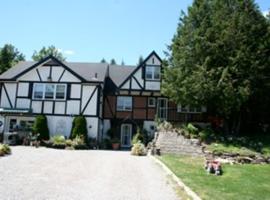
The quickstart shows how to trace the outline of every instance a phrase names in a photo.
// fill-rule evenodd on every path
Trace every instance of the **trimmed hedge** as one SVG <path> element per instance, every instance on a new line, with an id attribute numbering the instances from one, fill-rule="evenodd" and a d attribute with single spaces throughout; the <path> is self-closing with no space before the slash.
<path id="1" fill-rule="evenodd" d="M 38 115 L 37 117 L 36 115 L 35 121 L 33 125 L 33 128 L 32 129 L 34 134 L 39 134 L 38 139 L 39 140 L 49 140 L 50 136 L 49 138 L 49 131 L 47 123 L 47 119 L 45 115 Z"/>
<path id="2" fill-rule="evenodd" d="M 71 132 L 70 139 L 75 139 L 77 137 L 83 137 L 84 140 L 87 145 L 88 141 L 88 137 L 87 122 L 84 116 L 78 116 L 76 117 L 75 117 L 72 123 L 72 128 Z"/>

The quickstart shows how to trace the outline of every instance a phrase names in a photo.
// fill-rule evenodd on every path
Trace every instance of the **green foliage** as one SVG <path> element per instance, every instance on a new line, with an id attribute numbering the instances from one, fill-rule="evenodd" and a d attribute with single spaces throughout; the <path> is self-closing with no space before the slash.
<path id="1" fill-rule="evenodd" d="M 199 130 L 199 129 L 192 124 L 190 123 L 189 122 L 187 126 L 187 130 L 188 130 L 190 134 L 195 135 L 197 135 Z"/>
<path id="2" fill-rule="evenodd" d="M 66 141 L 64 136 L 62 135 L 56 135 L 51 138 L 52 146 L 54 148 L 60 149 L 64 149 L 66 146 Z"/>
<path id="3" fill-rule="evenodd" d="M 268 105 L 269 100 L 267 96 L 261 94 L 268 94 L 270 90 L 269 85 L 270 70 L 269 69 L 270 61 L 269 57 L 270 35 L 269 23 L 262 14 L 257 5 L 252 0 L 240 1 L 236 0 L 228 1 L 212 0 L 195 0 L 189 9 L 187 15 L 181 14 L 180 21 L 176 33 L 169 48 L 170 52 L 164 72 L 164 81 L 162 87 L 162 93 L 178 103 L 194 106 L 206 105 L 210 112 L 234 121 L 239 121 L 239 113 L 247 110 L 250 105 L 258 100 L 257 95 L 260 95 L 260 99 L 261 103 L 256 105 Z M 236 132 L 237 122 L 232 131 Z"/>
<path id="4" fill-rule="evenodd" d="M 112 144 L 110 139 L 106 138 L 102 140 L 101 145 L 100 145 L 102 149 L 112 149 Z"/>
<path id="5" fill-rule="evenodd" d="M 25 56 L 16 49 L 13 45 L 9 44 L 5 44 L 3 48 L 0 48 L 0 74 L 1 74 L 7 70 L 20 61 L 24 61 L 25 60 Z"/>
<path id="6" fill-rule="evenodd" d="M 147 154 L 147 151 L 144 145 L 141 141 L 136 142 L 138 143 L 133 144 L 133 146 L 131 150 L 131 153 L 132 155 L 143 156 Z"/>
<path id="7" fill-rule="evenodd" d="M 47 119 L 45 115 L 38 115 L 37 117 L 36 115 L 35 121 L 33 125 L 33 133 L 35 134 L 39 134 L 38 136 L 38 140 L 49 140 L 49 131 L 47 123 Z"/>
<path id="8" fill-rule="evenodd" d="M 144 56 L 140 56 L 138 60 L 138 64 L 136 65 L 138 65 L 142 64 L 144 60 L 143 57 Z"/>
<path id="9" fill-rule="evenodd" d="M 52 46 L 44 47 L 39 51 L 34 51 L 34 55 L 33 53 L 32 58 L 35 61 L 39 61 L 44 58 L 50 55 L 54 56 L 55 57 L 61 61 L 65 61 L 66 58 L 63 55 L 55 46 L 51 45 Z"/>
<path id="10" fill-rule="evenodd" d="M 65 137 L 62 135 L 56 135 L 51 138 L 51 139 L 54 144 L 65 144 L 66 142 Z"/>
<path id="11" fill-rule="evenodd" d="M 116 65 L 117 64 L 115 60 L 116 59 L 111 59 L 110 64 L 112 65 Z"/>
<path id="12" fill-rule="evenodd" d="M 73 140 L 69 139 L 67 141 L 63 135 L 56 135 L 52 137 L 50 141 L 51 141 L 51 145 L 48 147 L 51 147 L 61 149 L 71 149 L 69 150 L 78 149 L 88 149 L 88 147 L 85 142 L 83 137 L 77 135 Z"/>
<path id="13" fill-rule="evenodd" d="M 5 144 L 0 144 L 0 156 L 7 155 L 5 154 L 10 154 L 11 153 L 11 149 L 10 149 L 9 145 Z"/>
<path id="14" fill-rule="evenodd" d="M 144 143 L 145 141 L 144 135 L 142 134 L 139 128 L 137 128 L 137 132 L 136 133 L 133 137 L 132 139 L 132 143 L 133 145 L 139 142 Z"/>
<path id="15" fill-rule="evenodd" d="M 88 135 L 87 126 L 87 122 L 84 116 L 78 116 L 74 118 L 73 123 L 73 127 L 71 131 L 71 137 L 69 138 L 73 139 L 77 137 L 77 136 L 83 138 L 84 138 L 85 143 L 87 144 L 88 142 Z"/>
<path id="16" fill-rule="evenodd" d="M 103 63 L 107 63 L 107 62 L 103 57 L 102 60 L 99 62 Z"/>
<path id="17" fill-rule="evenodd" d="M 215 133 L 212 129 L 208 128 L 206 128 L 199 132 L 199 137 L 201 140 L 201 141 L 205 142 L 209 142 L 213 139 L 214 139 L 216 134 Z"/>

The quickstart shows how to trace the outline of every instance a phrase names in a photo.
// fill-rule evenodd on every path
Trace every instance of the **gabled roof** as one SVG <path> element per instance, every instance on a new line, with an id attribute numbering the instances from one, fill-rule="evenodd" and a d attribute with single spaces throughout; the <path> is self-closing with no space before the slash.
<path id="1" fill-rule="evenodd" d="M 136 68 L 136 66 L 131 66 L 123 65 L 125 66 L 119 65 L 109 65 L 108 71 L 108 75 L 115 84 L 117 87 L 132 73 Z"/>
<path id="2" fill-rule="evenodd" d="M 145 64 L 149 58 L 152 58 L 150 57 L 154 55 L 155 56 L 156 56 L 159 61 L 162 62 L 162 61 L 161 59 L 155 51 L 152 51 L 143 62 L 136 67 L 132 72 L 132 73 L 129 74 L 122 82 L 119 86 L 119 88 L 123 86 L 130 78 L 131 76 L 137 72 L 137 70 L 138 70 L 145 65 Z"/>
<path id="3" fill-rule="evenodd" d="M 76 62 L 62 62 L 53 56 L 49 56 L 43 59 L 38 62 L 34 61 L 22 61 L 17 64 L 2 74 L 0 76 L 0 81 L 15 81 L 19 77 L 34 68 L 40 65 L 44 65 L 46 66 L 51 65 L 55 66 L 55 65 L 63 67 L 74 75 L 82 81 L 85 82 L 104 82 L 106 77 L 110 77 L 117 87 L 121 87 L 139 68 L 143 66 L 148 59 L 153 55 L 154 55 L 161 61 L 160 57 L 159 57 L 154 50 L 141 64 L 137 66 L 125 65 L 109 65 L 106 63 L 98 63 Z"/>
<path id="4" fill-rule="evenodd" d="M 107 64 L 103 63 L 90 63 L 68 62 L 62 62 L 58 60 L 52 56 L 48 56 L 50 57 L 45 58 L 38 62 L 34 61 L 22 61 L 17 64 L 2 74 L 0 76 L 0 80 L 11 80 L 9 81 L 15 80 L 20 76 L 26 73 L 32 69 L 40 65 L 48 65 L 48 63 L 57 62 L 57 64 L 63 67 L 81 80 L 83 81 L 90 82 L 103 82 L 106 76 Z"/>

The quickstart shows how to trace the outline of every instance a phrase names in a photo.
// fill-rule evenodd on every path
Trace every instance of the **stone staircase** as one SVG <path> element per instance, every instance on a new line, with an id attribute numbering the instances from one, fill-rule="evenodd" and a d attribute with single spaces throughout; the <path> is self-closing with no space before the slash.
<path id="1" fill-rule="evenodd" d="M 202 147 L 197 139 L 187 139 L 177 132 L 168 131 L 165 131 L 161 132 L 156 132 L 154 141 L 156 149 L 160 149 L 160 153 L 162 154 L 167 153 L 180 154 L 185 155 L 189 155 L 198 156 L 203 155 Z"/>

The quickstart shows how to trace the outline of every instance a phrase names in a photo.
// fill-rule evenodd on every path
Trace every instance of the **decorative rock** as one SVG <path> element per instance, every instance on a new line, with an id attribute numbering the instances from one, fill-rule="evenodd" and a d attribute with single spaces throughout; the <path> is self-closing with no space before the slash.
<path id="1" fill-rule="evenodd" d="M 252 163 L 253 161 L 253 159 L 249 157 L 238 157 L 237 160 L 238 162 L 244 164 L 248 163 Z"/>

